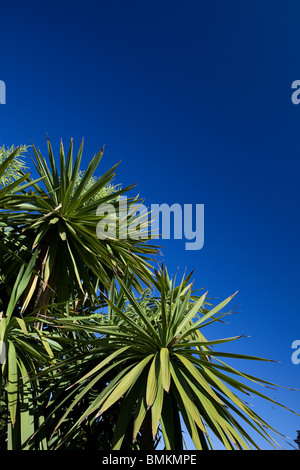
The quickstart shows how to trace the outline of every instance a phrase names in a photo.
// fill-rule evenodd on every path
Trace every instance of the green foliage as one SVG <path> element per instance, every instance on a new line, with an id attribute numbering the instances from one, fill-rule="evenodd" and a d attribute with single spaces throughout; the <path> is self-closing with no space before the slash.
<path id="1" fill-rule="evenodd" d="M 14 154 L 14 158 L 10 160 L 9 164 L 6 169 L 0 176 L 0 186 L 4 187 L 12 183 L 17 180 L 22 172 L 26 172 L 26 167 L 23 159 L 22 154 L 26 152 L 28 147 L 23 145 L 15 149 L 13 145 L 11 148 L 6 148 L 3 145 L 0 149 L 0 164 L 5 163 L 8 157 L 12 154 Z"/>
<path id="2" fill-rule="evenodd" d="M 59 384 L 61 380 L 67 381 L 69 393 L 63 404 L 57 403 L 56 413 L 62 414 L 55 428 L 56 433 L 69 417 L 73 417 L 77 404 L 85 399 L 86 404 L 72 421 L 72 425 L 59 441 L 58 449 L 70 440 L 76 440 L 76 433 L 82 424 L 89 419 L 98 432 L 112 409 L 119 408 L 118 417 L 111 440 L 112 450 L 140 448 L 143 435 L 143 426 L 147 414 L 151 416 L 150 421 L 153 447 L 162 437 L 167 450 L 182 450 L 184 443 L 180 422 L 181 416 L 191 439 L 198 450 L 212 448 L 212 435 L 219 439 L 226 449 L 244 449 L 259 448 L 242 424 L 242 420 L 274 447 L 278 445 L 270 433 L 275 431 L 240 398 L 240 394 L 253 394 L 275 403 L 274 401 L 255 389 L 252 384 L 259 384 L 264 387 L 274 385 L 241 372 L 226 364 L 220 358 L 266 361 L 268 359 L 214 351 L 214 346 L 233 341 L 240 337 L 207 340 L 201 331 L 231 312 L 220 312 L 231 300 L 233 295 L 213 308 L 207 309 L 206 295 L 193 295 L 187 277 L 177 286 L 171 281 L 166 270 L 156 273 L 155 281 L 158 296 L 149 295 L 135 296 L 131 288 L 131 282 L 118 279 L 120 290 L 113 284 L 108 302 L 108 311 L 105 317 L 101 314 L 82 318 L 62 317 L 51 320 L 51 324 L 55 324 L 77 333 L 81 331 L 92 331 L 96 334 L 92 350 L 75 362 L 76 366 L 68 364 L 66 369 L 62 360 L 58 367 L 62 372 L 55 377 Z"/>
<path id="3" fill-rule="evenodd" d="M 100 203 L 111 203 L 117 209 L 120 196 L 127 193 L 132 187 L 122 189 L 113 182 L 117 165 L 100 176 L 95 176 L 102 158 L 103 149 L 93 157 L 85 171 L 80 169 L 83 143 L 74 158 L 72 140 L 66 156 L 62 142 L 56 162 L 48 139 L 48 162 L 33 145 L 33 159 L 38 179 L 32 180 L 19 156 L 27 147 L 0 151 L 0 339 L 6 348 L 6 359 L 0 366 L 0 449 L 25 450 L 108 450 L 117 449 L 134 450 L 154 448 L 160 443 L 168 450 L 181 450 L 184 446 L 184 433 L 182 423 L 197 449 L 212 449 L 212 435 L 227 449 L 258 449 L 254 436 L 260 436 L 277 449 L 277 433 L 241 397 L 251 394 L 281 406 L 256 388 L 274 385 L 235 369 L 224 362 L 223 358 L 246 360 L 268 361 L 262 358 L 226 353 L 214 349 L 240 337 L 209 340 L 202 334 L 204 329 L 231 313 L 223 311 L 233 296 L 214 306 L 208 301 L 206 292 L 200 295 L 192 289 L 191 274 L 176 284 L 176 276 L 172 281 L 165 267 L 158 271 L 152 267 L 158 250 L 144 241 L 130 239 L 98 240 L 95 227 L 101 218 L 96 212 Z M 138 197 L 128 198 L 129 205 L 137 203 Z"/>
<path id="4" fill-rule="evenodd" d="M 30 258 L 36 257 L 35 269 L 23 300 L 22 312 L 33 306 L 34 307 L 46 305 L 52 301 L 69 301 L 96 297 L 98 288 L 108 292 L 111 280 L 117 272 L 120 276 L 128 268 L 135 276 L 135 286 L 140 287 L 139 280 L 149 283 L 150 257 L 157 253 L 156 249 L 147 245 L 142 241 L 129 239 L 123 240 L 98 240 L 96 233 L 96 227 L 101 218 L 96 212 L 100 204 L 109 203 L 117 207 L 118 197 L 133 188 L 116 189 L 112 184 L 117 164 L 99 178 L 95 178 L 94 174 L 102 158 L 103 149 L 93 157 L 84 173 L 80 171 L 80 167 L 83 149 L 83 143 L 74 159 L 72 141 L 66 157 L 61 143 L 59 154 L 59 166 L 56 162 L 48 139 L 48 152 L 49 166 L 40 152 L 33 145 L 34 163 L 43 185 L 32 181 L 30 193 L 15 195 L 5 205 L 2 216 L 6 223 L 22 241 L 22 249 L 27 251 L 26 262 L 30 262 Z M 129 198 L 129 204 L 135 203 L 137 198 Z"/>

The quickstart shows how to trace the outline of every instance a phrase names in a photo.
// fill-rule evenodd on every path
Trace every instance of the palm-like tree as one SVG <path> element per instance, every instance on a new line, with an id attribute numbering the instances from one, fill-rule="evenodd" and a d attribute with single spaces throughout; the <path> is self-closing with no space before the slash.
<path id="1" fill-rule="evenodd" d="M 35 166 L 43 185 L 27 179 L 31 189 L 30 193 L 16 195 L 5 203 L 1 216 L 17 235 L 22 242 L 22 249 L 26 248 L 26 262 L 36 256 L 35 268 L 23 299 L 22 314 L 29 307 L 43 311 L 42 307 L 52 302 L 77 301 L 97 297 L 97 290 L 108 291 L 111 280 L 116 273 L 120 275 L 127 269 L 134 274 L 136 287 L 140 287 L 140 282 L 149 283 L 150 262 L 157 249 L 145 244 L 144 240 L 128 239 L 109 239 L 101 240 L 97 238 L 96 227 L 101 217 L 97 215 L 97 208 L 102 204 L 112 204 L 118 212 L 118 203 L 120 195 L 129 191 L 132 187 L 121 189 L 113 187 L 112 183 L 117 165 L 98 178 L 94 176 L 102 157 L 103 149 L 92 158 L 85 172 L 80 170 L 83 147 L 83 141 L 76 156 L 73 160 L 73 143 L 72 139 L 66 158 L 62 142 L 59 154 L 59 168 L 56 162 L 48 139 L 48 149 L 49 165 L 33 144 Z M 128 198 L 129 207 L 136 202 L 137 198 Z"/>
<path id="2" fill-rule="evenodd" d="M 13 231 L 8 220 L 8 215 L 4 209 L 6 205 L 11 205 L 18 211 L 18 203 L 20 199 L 24 201 L 29 201 L 29 196 L 26 191 L 30 189 L 33 184 L 40 182 L 42 178 L 30 181 L 29 174 L 27 174 L 25 165 L 22 158 L 22 152 L 28 150 L 24 145 L 15 149 L 13 148 L 6 150 L 3 146 L 0 150 L 0 249 L 0 255 L 1 259 L 0 266 L 0 310 L 5 311 L 9 302 L 12 289 L 16 278 L 16 274 L 25 263 L 24 257 L 24 253 L 28 254 L 29 252 L 22 241 L 23 237 Z"/>
<path id="3" fill-rule="evenodd" d="M 0 367 L 0 414 L 1 418 L 0 429 L 0 436 L 2 433 L 2 440 L 0 437 L 0 447 L 3 451 L 3 441 L 7 441 L 7 450 L 26 449 L 34 449 L 47 450 L 47 442 L 44 436 L 35 441 L 32 437 L 43 423 L 44 417 L 40 393 L 41 388 L 37 377 L 34 381 L 28 378 L 33 374 L 37 374 L 43 366 L 52 364 L 53 354 L 59 352 L 61 348 L 59 343 L 52 337 L 50 343 L 47 334 L 41 332 L 34 326 L 38 319 L 33 315 L 29 315 L 25 318 L 14 315 L 17 304 L 31 276 L 33 266 L 29 264 L 26 268 L 22 266 L 12 290 L 7 310 L 0 313 L 0 344 L 2 348 L 2 359 L 5 351 L 6 356 Z"/>
<path id="4" fill-rule="evenodd" d="M 68 310 L 71 300 L 77 309 L 88 300 L 93 303 L 99 285 L 103 291 L 107 291 L 114 273 L 128 268 L 135 273 L 136 285 L 148 274 L 150 266 L 146 259 L 157 251 L 136 240 L 114 241 L 97 239 L 95 228 L 99 218 L 96 214 L 97 206 L 105 201 L 116 205 L 120 195 L 131 188 L 120 190 L 110 185 L 117 165 L 97 179 L 94 174 L 102 155 L 102 150 L 92 159 L 85 173 L 80 170 L 83 143 L 73 163 L 73 144 L 72 140 L 66 160 L 62 144 L 59 157 L 60 169 L 58 170 L 48 139 L 50 169 L 41 154 L 33 145 L 35 164 L 39 178 L 32 180 L 25 170 L 25 166 L 20 157 L 27 147 L 7 150 L 1 148 L 0 181 L 0 295 L 0 335 L 1 345 L 5 345 L 6 359 L 1 368 L 1 387 L 0 400 L 5 419 L 1 418 L 2 430 L 10 448 L 45 448 L 45 438 L 28 441 L 28 437 L 39 428 L 44 415 L 37 403 L 43 403 L 40 393 L 41 389 L 38 379 L 28 381 L 29 376 L 34 374 L 46 364 L 50 364 L 58 348 L 57 338 L 47 331 L 41 332 L 38 316 L 47 311 L 50 303 L 62 302 L 63 308 Z M 68 333 L 62 339 L 64 347 L 68 347 Z"/>
<path id="5" fill-rule="evenodd" d="M 203 334 L 203 329 L 231 312 L 221 313 L 233 296 L 214 306 L 208 302 L 206 294 L 200 295 L 192 290 L 191 275 L 184 277 L 178 285 L 170 279 L 166 267 L 158 271 L 152 269 L 152 261 L 157 249 L 136 238 L 97 239 L 96 224 L 103 219 L 96 212 L 100 204 L 113 204 L 119 224 L 118 201 L 130 188 L 120 189 L 112 184 L 117 165 L 99 177 L 94 177 L 104 151 L 95 155 L 84 172 L 80 171 L 83 143 L 74 159 L 72 140 L 66 157 L 62 143 L 57 164 L 48 139 L 48 164 L 40 152 L 32 145 L 38 180 L 32 180 L 18 160 L 7 173 L 20 151 L 6 152 L 0 164 L 0 348 L 4 345 L 5 361 L 0 353 L 0 449 L 153 449 L 162 439 L 166 449 L 179 450 L 185 445 L 182 423 L 197 449 L 211 449 L 213 435 L 228 449 L 259 448 L 254 439 L 244 428 L 245 424 L 275 447 L 274 430 L 246 404 L 240 395 L 250 393 L 276 403 L 256 389 L 258 384 L 268 387 L 272 384 L 242 372 L 223 362 L 223 358 L 262 360 L 267 359 L 215 351 L 215 347 L 239 337 L 209 340 Z M 137 198 L 128 198 L 129 214 L 126 222 L 140 222 L 140 217 L 130 214 L 130 207 L 137 203 Z"/>
<path id="6" fill-rule="evenodd" d="M 222 357 L 238 359 L 267 360 L 261 358 L 214 351 L 214 346 L 238 339 L 238 337 L 213 340 L 207 340 L 202 334 L 202 329 L 231 312 L 221 313 L 233 296 L 210 309 L 205 294 L 199 296 L 192 292 L 192 284 L 188 283 L 189 278 L 184 278 L 178 286 L 170 280 L 166 268 L 157 273 L 154 282 L 157 292 L 155 297 L 147 291 L 137 297 L 131 287 L 130 277 L 126 281 L 119 279 L 119 291 L 113 283 L 107 303 L 109 307 L 106 316 L 100 315 L 78 318 L 73 317 L 53 319 L 53 323 L 78 333 L 83 330 L 95 332 L 94 348 L 75 365 L 67 370 L 60 363 L 61 371 L 55 378 L 59 381 L 64 378 L 65 387 L 63 404 L 59 404 L 63 395 L 58 396 L 58 402 L 50 402 L 58 417 L 53 435 L 71 417 L 73 424 L 59 441 L 58 448 L 70 440 L 84 422 L 91 422 L 96 433 L 106 423 L 111 411 L 118 410 L 116 423 L 111 424 L 114 430 L 111 446 L 114 450 L 130 448 L 153 449 L 158 439 L 162 436 L 166 450 L 183 450 L 184 440 L 182 421 L 197 450 L 213 448 L 212 434 L 228 449 L 236 447 L 242 449 L 259 448 L 254 439 L 244 429 L 241 420 L 276 448 L 277 443 L 271 435 L 274 430 L 260 417 L 255 413 L 239 395 L 252 393 L 276 403 L 255 389 L 254 384 L 273 385 L 239 371 L 223 362 Z M 77 420 L 73 418 L 76 409 Z M 243 384 L 241 378 L 249 383 Z"/>

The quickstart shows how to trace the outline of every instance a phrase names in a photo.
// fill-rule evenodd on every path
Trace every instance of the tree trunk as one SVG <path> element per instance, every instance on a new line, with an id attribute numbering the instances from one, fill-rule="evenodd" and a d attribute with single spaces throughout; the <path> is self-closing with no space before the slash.
<path id="1" fill-rule="evenodd" d="M 142 425 L 141 428 L 141 450 L 147 451 L 148 450 L 154 450 L 154 442 L 152 434 L 152 425 L 151 412 L 150 408 L 147 412 Z"/>

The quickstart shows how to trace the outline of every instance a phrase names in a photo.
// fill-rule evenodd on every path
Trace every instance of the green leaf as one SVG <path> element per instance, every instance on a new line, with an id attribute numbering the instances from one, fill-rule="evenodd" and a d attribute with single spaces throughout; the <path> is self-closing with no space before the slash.
<path id="1" fill-rule="evenodd" d="M 100 410 L 97 415 L 98 417 L 103 413 L 118 400 L 121 396 L 125 394 L 126 392 L 135 382 L 144 368 L 154 355 L 152 354 L 145 358 L 139 363 L 129 372 L 126 375 L 118 384 L 109 396 L 102 406 Z"/>
<path id="2" fill-rule="evenodd" d="M 130 348 L 130 346 L 126 346 L 124 347 L 119 349 L 115 351 L 111 354 L 109 355 L 95 367 L 90 371 L 74 383 L 74 385 L 83 381 L 93 375 L 100 370 L 114 359 Z"/>
<path id="3" fill-rule="evenodd" d="M 149 371 L 147 380 L 146 395 L 146 400 L 147 406 L 149 409 L 152 405 L 155 399 L 157 392 L 158 386 L 159 364 L 159 358 L 158 354 L 156 354 L 151 364 Z"/>
<path id="4" fill-rule="evenodd" d="M 168 394 L 170 387 L 171 378 L 170 369 L 170 364 L 169 349 L 167 348 L 161 348 L 160 353 L 160 365 L 161 379 L 164 391 L 165 390 Z"/>
<path id="5" fill-rule="evenodd" d="M 160 376 L 158 379 L 157 392 L 154 402 L 151 408 L 152 424 L 152 432 L 153 438 L 154 440 L 157 433 L 162 411 L 164 396 L 164 389 L 162 385 L 162 381 Z"/>
<path id="6" fill-rule="evenodd" d="M 236 294 L 236 293 L 229 297 L 212 309 L 196 322 L 181 335 L 181 341 L 184 337 L 185 338 L 188 336 L 194 331 L 199 328 L 199 326 L 221 310 L 223 307 L 227 305 L 230 301 Z"/>
<path id="7" fill-rule="evenodd" d="M 133 431 L 133 442 L 137 434 L 143 421 L 143 417 L 145 408 L 145 386 L 145 369 L 137 380 L 137 381 L 130 389 L 122 401 L 122 405 L 118 417 L 112 441 L 112 450 L 120 450 L 123 441 L 129 428 L 129 424 L 133 415 L 134 408 L 136 407 Z"/>
<path id="8" fill-rule="evenodd" d="M 8 401 L 8 405 L 12 426 L 14 426 L 16 421 L 16 417 L 18 402 L 18 371 L 17 364 L 16 351 L 13 342 L 9 340 L 8 343 L 8 383 L 7 387 Z"/>
<path id="9" fill-rule="evenodd" d="M 133 442 L 135 442 L 137 437 L 138 432 L 139 432 L 145 418 L 147 411 L 147 406 L 144 394 L 140 394 L 136 407 L 134 418 L 133 431 Z"/>
<path id="10" fill-rule="evenodd" d="M 204 390 L 210 395 L 212 399 L 222 405 L 224 405 L 224 404 L 216 394 L 199 370 L 199 369 L 194 366 L 187 358 L 179 354 L 175 353 L 175 356 L 179 358 L 182 363 L 197 381 L 200 387 Z"/>
<path id="11" fill-rule="evenodd" d="M 196 314 L 202 306 L 207 294 L 207 292 L 199 298 L 194 304 L 193 306 L 188 313 L 179 324 L 175 332 L 174 336 L 176 336 L 183 331 L 184 331 L 185 327 L 190 323 L 195 316 Z"/>
<path id="12" fill-rule="evenodd" d="M 182 375 L 177 367 L 171 363 L 170 365 L 171 375 L 173 379 L 177 389 L 182 399 L 183 404 L 188 413 L 189 413 L 200 429 L 205 435 L 207 432 L 202 420 L 199 412 L 197 408 L 193 402 L 190 398 L 191 394 L 190 388 L 187 383 L 182 377 Z"/>

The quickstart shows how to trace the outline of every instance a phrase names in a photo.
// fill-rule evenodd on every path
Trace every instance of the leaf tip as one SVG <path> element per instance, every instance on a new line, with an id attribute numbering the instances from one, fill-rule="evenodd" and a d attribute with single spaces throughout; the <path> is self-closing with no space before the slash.
<path id="1" fill-rule="evenodd" d="M 231 299 L 239 292 L 238 289 L 235 293 L 230 296 Z"/>

